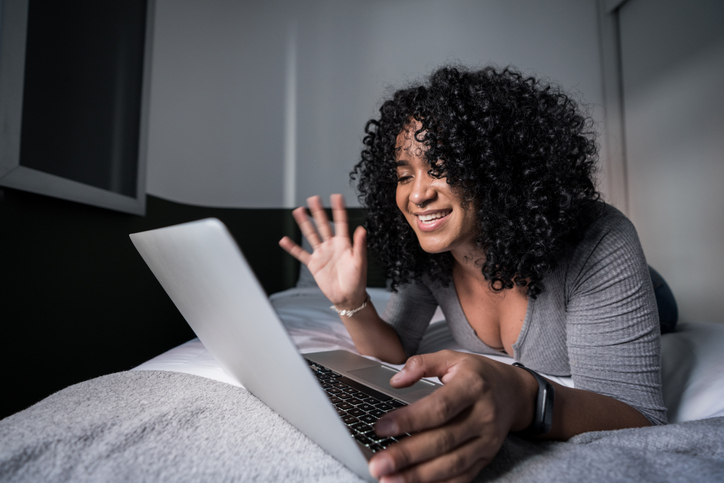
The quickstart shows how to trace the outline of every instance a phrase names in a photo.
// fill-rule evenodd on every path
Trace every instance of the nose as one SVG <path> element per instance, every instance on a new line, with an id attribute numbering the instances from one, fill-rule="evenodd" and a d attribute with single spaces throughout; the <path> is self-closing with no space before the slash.
<path id="1" fill-rule="evenodd" d="M 422 207 L 429 202 L 433 201 L 437 194 L 437 192 L 434 186 L 434 179 L 429 174 L 425 173 L 422 176 L 416 176 L 410 197 L 410 201 L 416 205 Z"/>

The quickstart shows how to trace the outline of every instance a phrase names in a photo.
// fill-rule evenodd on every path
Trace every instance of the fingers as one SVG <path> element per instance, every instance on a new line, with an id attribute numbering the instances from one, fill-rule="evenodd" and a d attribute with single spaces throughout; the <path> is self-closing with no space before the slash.
<path id="1" fill-rule="evenodd" d="M 331 204 L 336 236 L 339 236 L 347 238 L 349 237 L 349 230 L 347 213 L 343 195 L 339 194 L 332 194 L 330 197 Z"/>
<path id="2" fill-rule="evenodd" d="M 308 216 L 305 207 L 300 207 L 291 212 L 303 235 L 309 242 L 313 249 L 319 246 L 322 242 L 312 220 Z"/>
<path id="3" fill-rule="evenodd" d="M 419 355 L 413 356 L 408 359 L 405 365 L 390 381 L 392 387 L 406 387 L 411 385 L 415 382 L 424 377 L 443 377 L 449 372 L 451 367 L 456 363 L 458 358 L 456 353 L 451 351 L 441 351 L 436 353 Z"/>
<path id="4" fill-rule="evenodd" d="M 416 434 L 404 439 L 403 443 L 392 446 L 386 454 L 394 464 L 394 468 L 401 469 L 439 456 L 450 452 L 470 439 L 476 436 L 475 431 L 467 418 L 470 414 L 469 408 L 444 426 L 435 428 L 425 432 Z"/>
<path id="5" fill-rule="evenodd" d="M 367 265 L 367 258 L 366 231 L 364 227 L 360 226 L 356 228 L 353 237 L 353 247 L 355 258 L 357 259 L 361 266 L 366 267 Z"/>
<path id="6" fill-rule="evenodd" d="M 326 241 L 332 238 L 333 234 L 329 222 L 326 212 L 324 209 L 320 196 L 313 196 L 307 199 L 307 203 L 319 233 L 323 241 Z"/>
<path id="7" fill-rule="evenodd" d="M 438 389 L 430 395 L 414 403 L 387 414 L 380 419 L 375 425 L 375 432 L 381 436 L 394 436 L 406 433 L 413 433 L 441 426 L 447 423 L 470 406 L 476 402 L 476 384 L 468 384 L 464 381 L 456 380 Z"/>
<path id="8" fill-rule="evenodd" d="M 319 196 L 313 196 L 307 199 L 307 203 L 312 216 L 311 220 L 303 206 L 293 210 L 293 216 L 303 234 L 309 241 L 312 247 L 316 249 L 322 242 L 331 239 L 333 235 L 327 215 Z M 349 239 L 349 230 L 348 219 L 343 196 L 340 194 L 333 194 L 330 198 L 331 202 L 336 235 Z"/>
<path id="9" fill-rule="evenodd" d="M 279 245 L 286 251 L 298 260 L 305 265 L 308 265 L 309 259 L 311 255 L 307 252 L 300 246 L 291 239 L 286 236 L 279 241 Z"/>
<path id="10" fill-rule="evenodd" d="M 456 377 L 448 377 L 456 372 L 456 367 L 459 358 L 457 353 L 450 351 L 442 351 L 438 353 L 412 356 L 401 371 L 389 381 L 396 387 L 408 386 L 424 377 L 438 376 L 446 383 L 430 395 L 414 403 L 385 415 L 375 424 L 375 430 L 378 434 L 386 436 L 416 432 L 437 427 L 449 422 L 464 410 L 475 403 L 478 397 L 484 390 L 484 380 L 469 371 L 461 373 Z"/>
<path id="11" fill-rule="evenodd" d="M 369 466 L 371 475 L 380 479 L 380 483 L 387 481 L 397 481 L 414 482 L 435 481 L 466 482 L 472 480 L 492 459 L 496 453 L 501 443 L 490 441 L 487 445 L 483 438 L 474 437 L 467 440 L 454 449 L 434 455 L 418 464 L 406 465 L 394 450 L 403 450 L 401 442 L 372 457 Z M 414 438 L 407 438 L 404 442 L 411 446 Z M 403 451 L 412 453 L 417 450 L 411 448 Z"/>
<path id="12" fill-rule="evenodd" d="M 499 403 L 493 395 L 501 380 L 494 363 L 487 363 L 480 357 L 448 351 L 443 351 L 439 353 L 413 357 L 409 359 L 400 375 L 393 379 L 396 387 L 408 386 L 422 377 L 439 376 L 445 385 L 423 399 L 385 415 L 375 424 L 375 432 L 381 436 L 391 436 L 404 433 L 413 434 L 370 459 L 370 472 L 382 482 L 388 481 L 470 481 L 494 456 L 500 448 L 509 429 Z"/>

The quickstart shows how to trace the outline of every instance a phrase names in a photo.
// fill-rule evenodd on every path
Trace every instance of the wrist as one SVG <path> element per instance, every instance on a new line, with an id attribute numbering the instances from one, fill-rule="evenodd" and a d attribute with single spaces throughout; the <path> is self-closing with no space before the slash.
<path id="1" fill-rule="evenodd" d="M 370 300 L 369 296 L 365 290 L 364 295 L 361 299 L 362 301 L 358 303 L 350 302 L 352 303 L 336 304 L 332 305 L 330 309 L 336 312 L 343 317 L 351 317 L 358 312 L 364 309 L 368 305 Z M 355 299 L 360 301 L 360 298 Z"/>
<path id="2" fill-rule="evenodd" d="M 551 430 L 553 422 L 553 414 L 555 398 L 555 390 L 552 384 L 546 379 L 536 372 L 517 362 L 512 364 L 528 373 L 533 379 L 535 385 L 531 385 L 531 377 L 526 377 L 524 393 L 529 396 L 521 399 L 526 402 L 523 410 L 518 413 L 521 416 L 511 430 L 518 431 L 525 436 L 536 436 L 546 434 Z M 531 417 L 530 401 L 533 401 L 532 419 Z M 528 426 L 521 426 L 526 421 L 530 421 Z M 529 397 L 531 395 L 531 388 L 533 391 L 533 398 Z"/>
<path id="3" fill-rule="evenodd" d="M 514 368 L 518 381 L 519 395 L 516 399 L 518 402 L 517 412 L 510 430 L 514 432 L 522 431 L 529 427 L 535 418 L 535 408 L 539 386 L 536 380 L 531 374 L 524 370 Z"/>

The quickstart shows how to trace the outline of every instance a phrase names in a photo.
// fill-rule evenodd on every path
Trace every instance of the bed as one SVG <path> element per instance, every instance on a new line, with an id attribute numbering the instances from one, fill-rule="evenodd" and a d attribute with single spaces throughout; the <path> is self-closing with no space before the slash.
<path id="1" fill-rule="evenodd" d="M 264 405 L 219 367 L 197 338 L 193 339 L 128 371 L 114 373 L 73 385 L 0 422 L 0 481 L 327 481 L 332 482 L 361 481 L 358 477 Z M 724 325 L 704 322 L 681 323 L 676 332 L 662 336 L 662 364 L 663 388 L 670 422 L 667 426 L 581 434 L 566 442 L 533 442 L 510 435 L 495 460 L 477 477 L 479 481 L 521 482 L 548 481 L 724 481 L 724 350 Z M 350 338 L 318 288 L 300 283 L 297 287 L 272 295 L 271 301 L 301 352 L 338 349 L 355 350 Z M 436 315 L 421 345 L 421 352 L 458 349 L 440 314 Z M 384 289 L 372 289 L 369 294 L 377 307 L 384 307 L 390 294 Z M 569 378 L 551 378 L 562 384 L 571 385 Z M 513 360 L 502 356 L 495 359 L 509 363 Z"/>

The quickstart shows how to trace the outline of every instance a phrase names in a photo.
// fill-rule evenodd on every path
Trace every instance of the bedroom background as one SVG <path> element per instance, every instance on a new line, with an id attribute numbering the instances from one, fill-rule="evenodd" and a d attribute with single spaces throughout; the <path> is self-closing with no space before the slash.
<path id="1" fill-rule="evenodd" d="M 716 283 L 722 270 L 724 147 L 724 98 L 719 91 L 724 77 L 724 6 L 719 1 L 648 0 L 462 1 L 309 0 L 239 1 L 156 0 L 153 27 L 147 142 L 146 216 L 142 217 L 0 187 L 0 213 L 2 264 L 3 390 L 0 417 L 11 414 L 68 385 L 102 374 L 128 369 L 193 336 L 128 241 L 127 233 L 213 215 L 229 224 L 269 293 L 292 286 L 299 268 L 275 246 L 282 233 L 294 230 L 288 211 L 311 195 L 343 191 L 350 206 L 358 206 L 347 176 L 358 155 L 365 121 L 374 115 L 384 94 L 444 63 L 514 65 L 527 73 L 546 76 L 586 101 L 602 132 L 600 186 L 607 200 L 629 215 L 637 227 L 649 261 L 669 282 L 678 300 L 681 320 L 724 322 L 724 304 Z"/>

